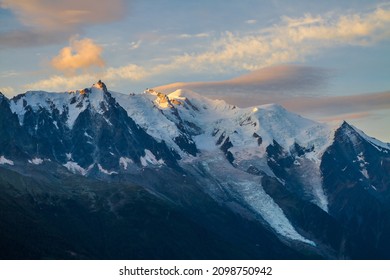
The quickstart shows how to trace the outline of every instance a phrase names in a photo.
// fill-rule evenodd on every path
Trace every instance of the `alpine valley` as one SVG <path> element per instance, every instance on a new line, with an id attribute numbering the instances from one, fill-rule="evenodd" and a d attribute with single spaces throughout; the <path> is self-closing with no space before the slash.
<path id="1" fill-rule="evenodd" d="M 0 258 L 5 259 L 390 259 L 390 145 L 370 137 L 346 122 L 333 126 L 309 120 L 288 111 L 279 105 L 271 104 L 239 109 L 220 100 L 212 100 L 187 90 L 178 90 L 167 95 L 148 89 L 142 94 L 122 94 L 111 91 L 100 81 L 91 87 L 78 91 L 56 93 L 39 91 L 30 91 L 9 99 L 0 93 Z"/>

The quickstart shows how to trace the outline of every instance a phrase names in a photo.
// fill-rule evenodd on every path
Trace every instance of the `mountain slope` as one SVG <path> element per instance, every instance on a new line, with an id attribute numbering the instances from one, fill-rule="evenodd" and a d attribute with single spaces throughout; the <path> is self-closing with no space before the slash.
<path id="1" fill-rule="evenodd" d="M 58 93 L 30 92 L 8 99 L 0 95 L 0 171 L 4 173 L 1 183 L 3 208 L 10 209 L 1 221 L 4 225 L 12 224 L 2 238 L 13 241 L 3 257 L 21 258 L 21 254 L 11 255 L 27 246 L 32 258 L 52 257 L 57 258 L 329 258 L 390 258 L 390 244 L 386 238 L 390 229 L 389 195 L 390 177 L 390 146 L 370 137 L 347 123 L 334 127 L 309 120 L 288 111 L 275 103 L 247 108 L 238 108 L 223 101 L 207 99 L 194 92 L 179 90 L 167 95 L 148 89 L 143 94 L 127 95 L 109 91 L 104 83 L 100 82 L 80 91 Z M 25 245 L 25 234 L 11 219 L 15 217 L 28 217 L 23 221 L 34 229 L 34 218 L 41 228 L 38 232 L 58 245 L 61 254 L 45 253 L 46 240 L 39 247 Z M 116 232 L 122 236 L 117 240 L 141 239 L 140 244 L 123 248 L 118 255 L 113 253 L 120 244 L 106 241 L 99 251 L 91 251 L 86 247 L 98 245 L 96 239 L 85 243 L 80 241 L 94 231 L 110 240 Z M 171 250 L 155 251 L 148 247 L 149 240 L 153 244 L 174 244 Z M 38 205 L 58 211 L 62 225 L 48 212 L 40 212 Z M 82 222 L 91 219 L 101 222 L 100 230 L 93 224 Z M 77 238 L 65 228 L 79 229 L 81 233 Z M 211 243 L 201 247 L 200 242 L 207 235 Z M 175 219 L 167 224 L 165 218 L 173 213 Z M 140 217 L 151 222 L 140 223 Z M 69 256 L 68 251 L 78 253 Z M 71 218 L 78 215 L 85 218 Z M 55 198 L 46 199 L 54 194 Z"/>

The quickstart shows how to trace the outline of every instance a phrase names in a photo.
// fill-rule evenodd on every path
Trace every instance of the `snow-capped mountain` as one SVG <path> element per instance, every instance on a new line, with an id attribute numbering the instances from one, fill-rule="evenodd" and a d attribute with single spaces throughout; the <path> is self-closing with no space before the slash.
<path id="1" fill-rule="evenodd" d="M 158 142 L 149 135 L 132 120 L 107 90 L 104 84 L 100 82 L 89 88 L 79 91 L 62 93 L 30 92 L 16 97 L 9 101 L 11 111 L 18 116 L 19 124 L 28 134 L 36 144 L 32 149 L 25 151 L 30 160 L 37 159 L 54 161 L 62 164 L 71 171 L 85 175 L 95 170 L 111 175 L 119 172 L 120 168 L 126 169 L 129 163 L 135 163 L 139 165 L 147 165 L 147 162 L 162 163 L 169 165 L 175 164 L 177 155 L 167 147 L 164 143 Z"/>
<path id="2" fill-rule="evenodd" d="M 240 109 L 221 100 L 211 100 L 191 91 L 178 90 L 168 95 L 149 89 L 142 94 L 126 95 L 108 90 L 105 84 L 100 81 L 85 90 L 56 93 L 37 91 L 27 92 L 10 99 L 0 94 L 0 159 L 1 183 L 7 198 L 5 206 L 12 208 L 28 197 L 36 205 L 56 207 L 63 211 L 69 200 L 83 205 L 81 212 L 88 216 L 92 213 L 103 213 L 115 216 L 109 224 L 128 237 L 129 231 L 118 220 L 132 220 L 132 215 L 123 211 L 136 202 L 160 209 L 171 209 L 188 228 L 181 227 L 175 222 L 161 223 L 159 215 L 142 213 L 145 218 L 161 225 L 157 229 L 184 242 L 165 255 L 151 250 L 147 258 L 318 258 L 390 258 L 390 242 L 386 237 L 390 232 L 389 188 L 390 184 L 390 146 L 366 135 L 361 131 L 345 122 L 336 127 L 309 120 L 288 111 L 276 103 Z M 74 258 L 111 258 L 108 254 L 92 251 L 85 246 L 80 250 L 71 241 L 61 249 L 74 252 Z M 136 229 L 148 235 L 138 250 L 143 250 L 149 241 L 172 242 L 171 238 L 150 237 L 151 229 L 138 224 Z M 211 238 L 208 247 L 218 252 L 214 255 L 205 247 L 199 245 L 203 239 L 193 235 L 182 236 L 189 228 Z M 49 225 L 48 235 L 58 231 L 51 215 L 45 212 L 42 221 Z M 137 186 L 147 193 L 139 202 L 125 185 Z M 122 251 L 120 258 L 144 258 L 130 249 Z M 108 196 L 101 194 L 101 187 L 94 188 L 94 183 L 107 187 Z M 72 254 L 62 253 L 59 258 L 71 258 Z M 74 221 L 65 215 L 65 220 L 72 226 Z M 34 251 L 33 258 L 45 256 Z M 187 249 L 196 250 L 191 253 L 184 253 Z M 27 180 L 35 181 L 31 187 Z"/>

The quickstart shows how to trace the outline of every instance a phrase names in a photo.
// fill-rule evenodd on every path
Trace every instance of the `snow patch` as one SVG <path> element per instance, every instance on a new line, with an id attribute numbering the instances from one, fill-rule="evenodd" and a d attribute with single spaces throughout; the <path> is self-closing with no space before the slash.
<path id="1" fill-rule="evenodd" d="M 304 157 L 305 155 L 305 159 L 306 158 L 311 161 L 317 164 L 321 164 L 319 163 L 321 162 L 316 152 L 312 151 L 314 152 L 311 152 L 305 153 Z"/>
<path id="2" fill-rule="evenodd" d="M 365 178 L 369 179 L 369 177 L 368 173 L 366 169 L 364 169 L 360 170 L 360 171 Z"/>
<path id="3" fill-rule="evenodd" d="M 367 163 L 368 165 L 369 163 L 365 161 L 365 158 L 362 152 L 360 152 L 357 156 L 357 162 L 359 163 L 360 171 L 365 178 L 369 179 L 368 171 L 367 171 L 366 167 Z"/>
<path id="4" fill-rule="evenodd" d="M 128 165 L 133 164 L 133 160 L 129 159 L 131 158 L 124 157 L 120 157 L 119 161 L 120 167 L 121 165 L 123 169 L 127 170 L 128 166 Z"/>
<path id="5" fill-rule="evenodd" d="M 75 162 L 71 161 L 68 161 L 67 163 L 63 165 L 66 168 L 71 172 L 75 174 L 80 174 L 84 176 L 86 175 L 89 170 L 90 169 L 86 170 L 80 166 Z"/>
<path id="6" fill-rule="evenodd" d="M 8 159 L 3 156 L 0 156 L 0 165 L 8 164 L 9 165 L 14 165 L 14 162 L 13 161 Z"/>
<path id="7" fill-rule="evenodd" d="M 109 171 L 105 169 L 99 164 L 98 163 L 98 167 L 99 171 L 108 175 L 118 174 L 118 172 L 113 171 Z"/>
<path id="8" fill-rule="evenodd" d="M 217 146 L 216 147 L 215 139 L 206 134 L 203 134 L 193 137 L 194 140 L 198 149 L 206 151 L 211 151 L 215 150 Z"/>
<path id="9" fill-rule="evenodd" d="M 91 137 L 87 132 L 84 132 L 84 136 L 89 137 L 87 138 L 93 139 L 92 135 Z"/>
<path id="10" fill-rule="evenodd" d="M 68 113 L 67 126 L 70 128 L 72 128 L 76 120 L 80 114 L 81 113 L 87 109 L 87 106 L 82 98 L 77 98 L 82 100 L 77 100 L 74 104 L 70 104 L 69 102 L 68 109 Z"/>
<path id="11" fill-rule="evenodd" d="M 102 87 L 97 84 L 95 84 L 91 87 L 91 91 L 88 95 L 88 101 L 91 107 L 99 114 L 104 114 L 108 105 L 107 101 L 105 99 L 105 93 Z M 109 125 L 110 123 L 110 122 L 106 120 Z"/>
<path id="12" fill-rule="evenodd" d="M 44 160 L 40 158 L 33 158 L 32 160 L 28 160 L 28 162 L 35 165 L 39 165 L 43 163 Z"/>
<path id="13" fill-rule="evenodd" d="M 144 167 L 148 166 L 149 163 L 153 165 L 163 165 L 165 163 L 163 159 L 157 160 L 153 153 L 150 150 L 146 149 L 143 151 L 145 152 L 145 156 L 141 157 L 140 158 L 141 163 Z"/>
<path id="14" fill-rule="evenodd" d="M 104 117 L 103 117 L 107 124 L 111 126 L 113 126 L 113 125 L 108 118 Z"/>
<path id="15" fill-rule="evenodd" d="M 301 165 L 299 161 L 298 160 L 294 160 L 293 164 L 297 166 L 300 166 Z"/>

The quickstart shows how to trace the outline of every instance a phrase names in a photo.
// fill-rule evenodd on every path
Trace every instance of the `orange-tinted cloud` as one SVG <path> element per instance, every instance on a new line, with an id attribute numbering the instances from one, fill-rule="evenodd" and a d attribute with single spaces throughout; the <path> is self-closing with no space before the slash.
<path id="1" fill-rule="evenodd" d="M 28 47 L 62 43 L 68 40 L 71 35 L 82 33 L 84 28 L 89 25 L 98 24 L 115 21 L 120 19 L 125 16 L 127 4 L 131 1 L 121 0 L 112 0 L 108 1 L 94 0 L 27 0 L 0 0 L 0 8 L 11 10 L 23 25 L 9 30 L 0 30 L 0 48 L 24 48 Z"/>
<path id="2" fill-rule="evenodd" d="M 7 86 L 9 87 L 0 87 L 0 93 L 1 93 L 7 96 L 11 96 L 15 94 L 15 92 L 14 88 Z"/>
<path id="3" fill-rule="evenodd" d="M 332 73 L 328 70 L 321 68 L 293 65 L 278 65 L 260 69 L 241 76 L 239 77 L 224 81 L 206 82 L 175 83 L 157 87 L 155 89 L 164 93 L 168 93 L 180 88 L 189 89 L 212 98 L 223 99 L 233 104 L 244 107 L 269 103 L 276 103 L 296 95 L 305 96 L 309 95 L 313 92 L 320 92 L 327 87 L 328 80 Z"/>
<path id="4" fill-rule="evenodd" d="M 58 0 L 54 1 L 48 0 L 2 0 L 0 3 L 2 8 L 11 9 L 17 16 L 24 25 L 38 29 L 62 31 L 71 29 L 75 27 L 87 24 L 93 24 L 113 21 L 123 16 L 125 11 L 124 7 L 126 1 L 122 0 L 99 1 L 93 0 L 85 0 L 81 1 L 77 0 Z"/>
<path id="5" fill-rule="evenodd" d="M 81 69 L 86 69 L 95 66 L 99 67 L 103 67 L 105 64 L 101 56 L 103 48 L 94 43 L 92 39 L 86 38 L 87 39 L 75 40 L 71 40 L 70 46 L 63 48 L 57 56 L 52 59 L 51 64 L 54 68 L 63 72 L 70 73 L 75 73 L 76 70 Z"/>

